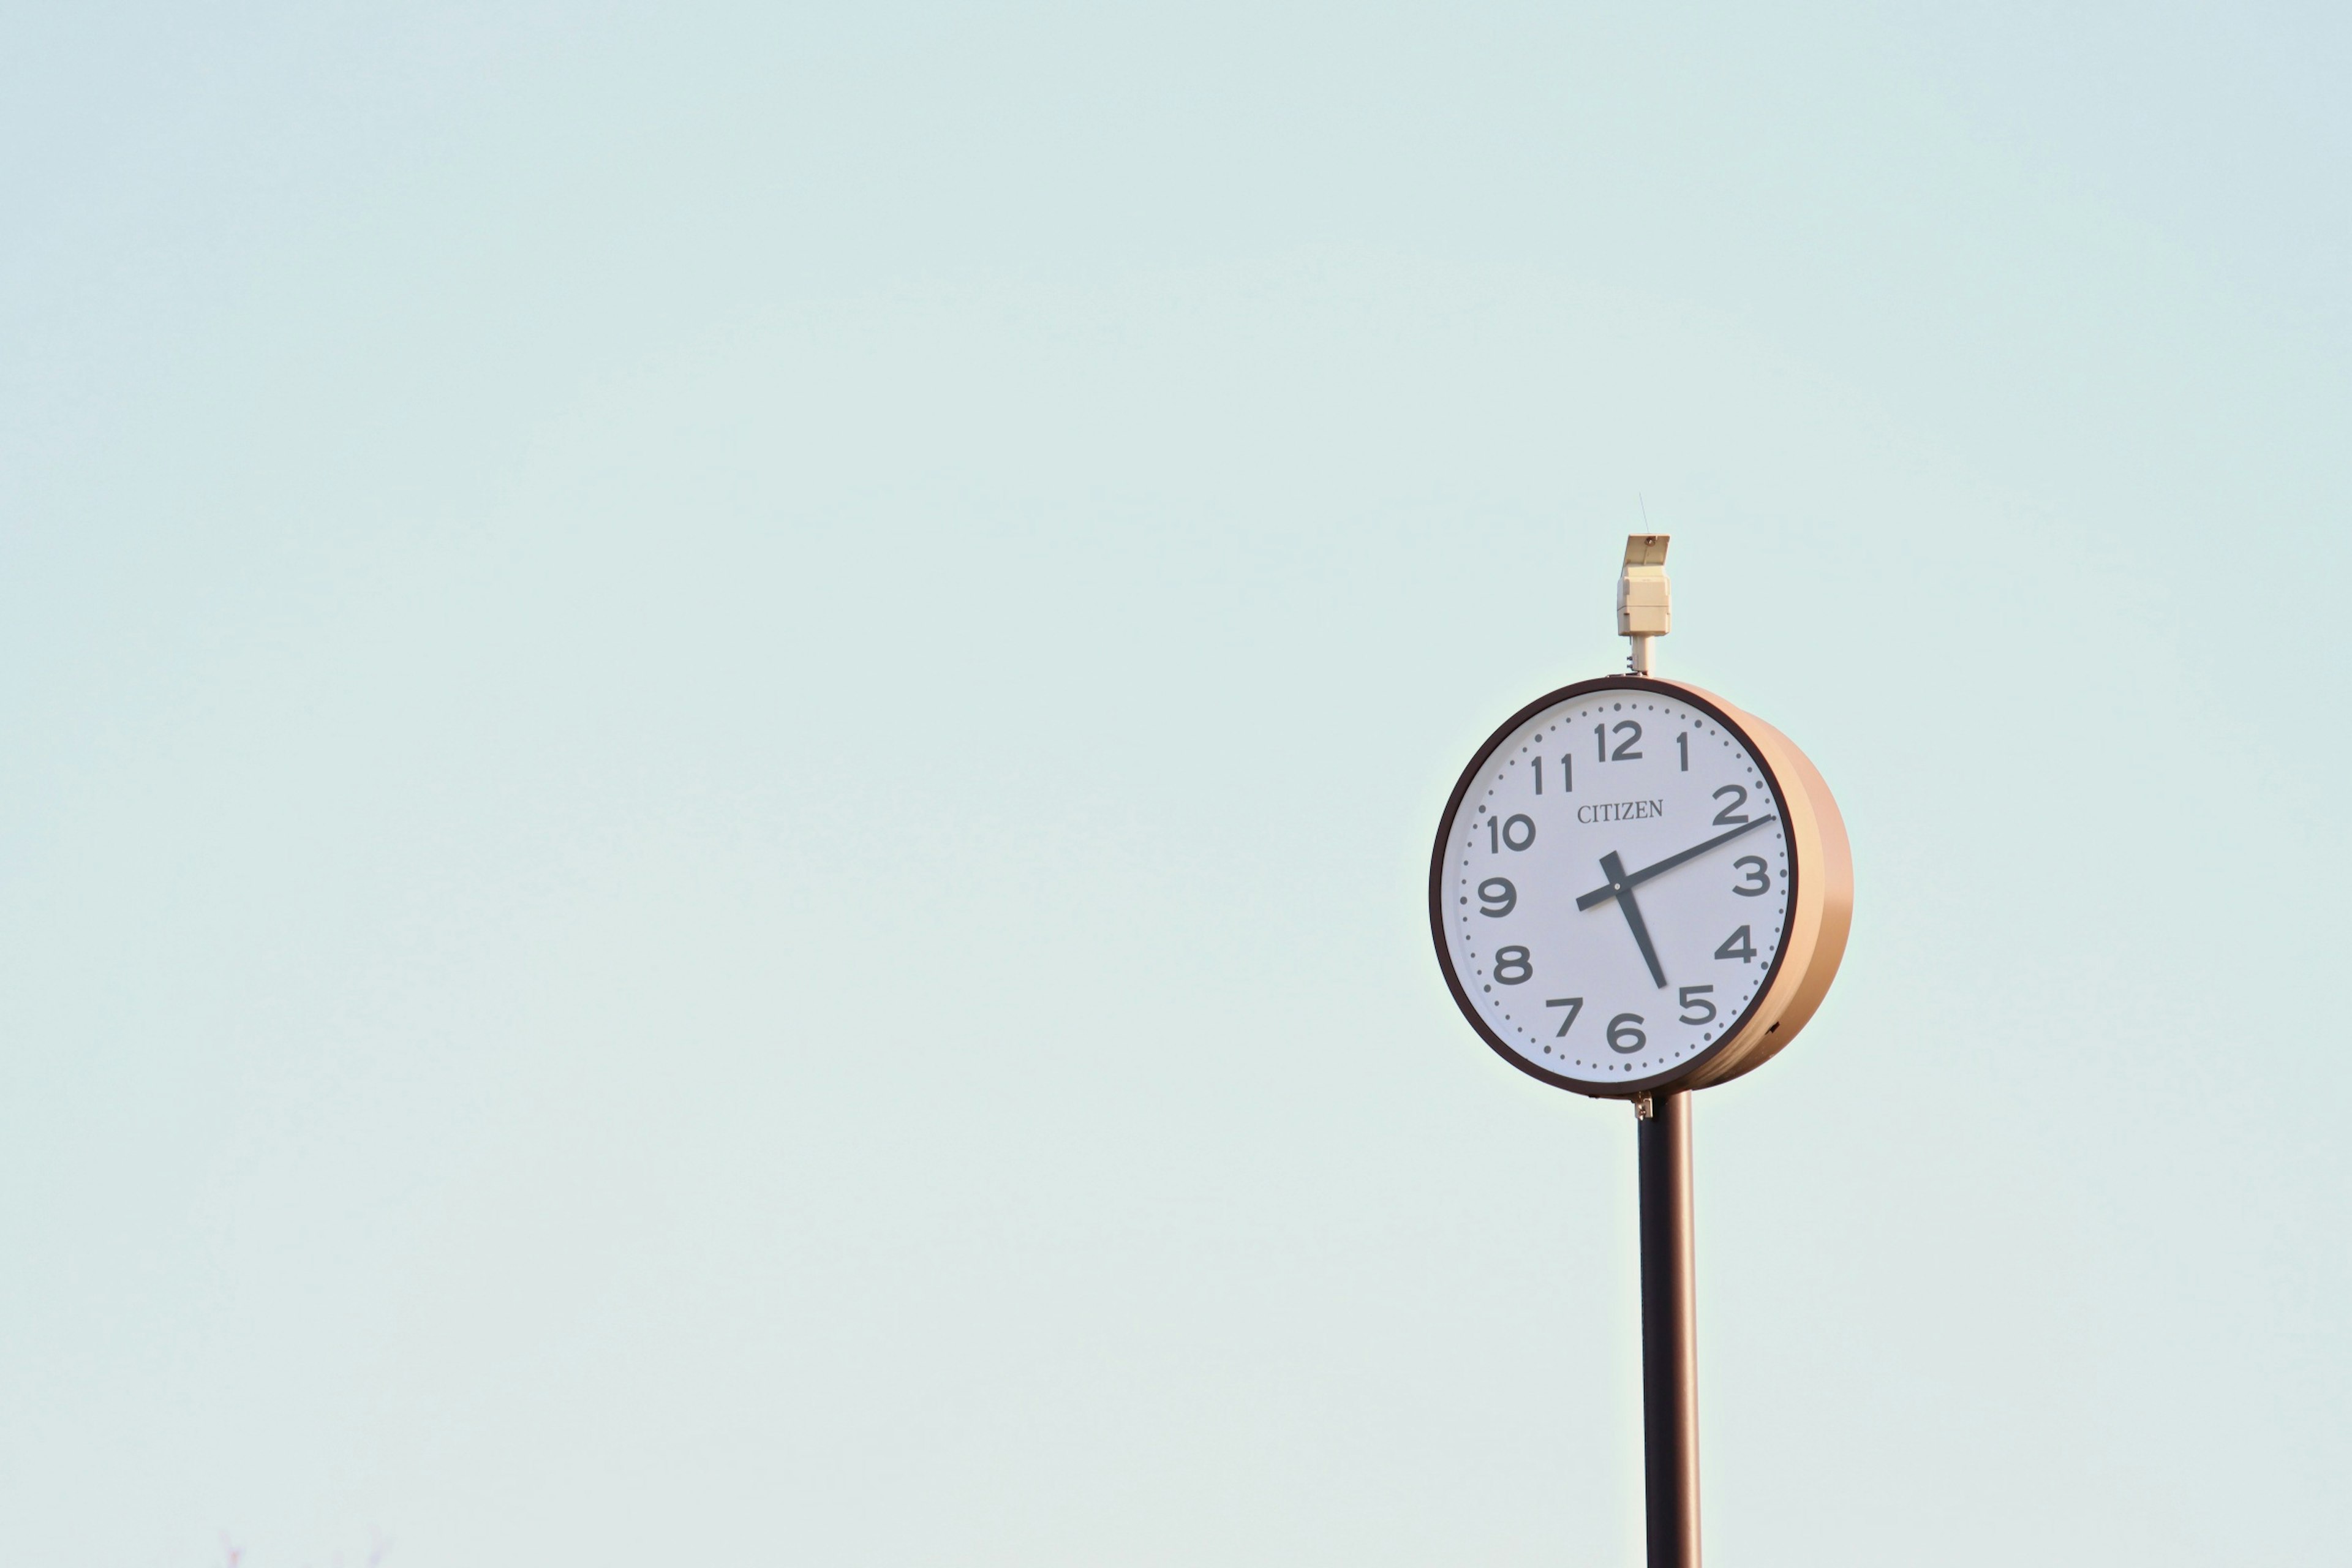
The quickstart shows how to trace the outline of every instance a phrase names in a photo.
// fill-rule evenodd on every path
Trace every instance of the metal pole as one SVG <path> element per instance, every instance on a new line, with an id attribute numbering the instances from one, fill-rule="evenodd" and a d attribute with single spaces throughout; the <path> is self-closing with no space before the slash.
<path id="1" fill-rule="evenodd" d="M 1694 1263 L 1689 1091 L 1675 1091 L 1636 1099 L 1643 1358 L 1645 1491 L 1648 1568 L 1700 1568 Z M 1652 675 L 1654 640 L 1671 631 L 1671 588 L 1664 568 L 1669 535 L 1629 535 L 1618 590 L 1618 630 L 1629 639 L 1629 670 L 1635 675 Z"/>
<path id="2" fill-rule="evenodd" d="M 1700 1568 L 1694 1267 L 1689 1091 L 1676 1091 L 1637 1100 L 1648 1568 Z"/>

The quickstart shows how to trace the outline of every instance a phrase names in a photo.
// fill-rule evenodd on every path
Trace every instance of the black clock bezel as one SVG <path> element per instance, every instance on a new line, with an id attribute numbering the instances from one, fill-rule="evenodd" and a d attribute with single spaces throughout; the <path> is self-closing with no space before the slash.
<path id="1" fill-rule="evenodd" d="M 1463 771 L 1443 810 L 1432 854 L 1428 897 L 1431 931 L 1442 971 L 1459 1010 L 1487 1045 L 1509 1065 L 1541 1081 L 1593 1099 L 1632 1099 L 1670 1089 L 1699 1073 L 1740 1038 L 1773 992 L 1795 933 L 1802 868 L 1790 813 L 1790 794 L 1756 738 L 1732 715 L 1689 687 L 1648 677 L 1627 674 L 1591 679 L 1550 691 L 1517 710 L 1490 735 Z M 1550 707 L 1601 690 L 1637 690 L 1664 696 L 1698 709 L 1738 738 L 1768 782 L 1780 810 L 1788 849 L 1787 900 L 1782 938 L 1750 1002 L 1709 1047 L 1689 1058 L 1649 1078 L 1595 1083 L 1547 1070 L 1525 1059 L 1480 1015 L 1455 968 L 1448 944 L 1443 900 L 1450 825 L 1487 761 L 1529 719 Z"/>

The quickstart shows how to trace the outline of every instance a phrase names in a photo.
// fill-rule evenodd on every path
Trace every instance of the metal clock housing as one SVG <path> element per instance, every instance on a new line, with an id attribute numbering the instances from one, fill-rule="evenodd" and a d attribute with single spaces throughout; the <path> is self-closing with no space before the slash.
<path id="1" fill-rule="evenodd" d="M 1838 808 L 1816 769 L 1780 731 L 1693 686 L 1629 674 L 1581 682 L 1550 693 L 1508 719 L 1478 751 L 1452 793 L 1432 855 L 1429 916 L 1441 964 L 1458 1005 L 1489 1047 L 1531 1077 L 1588 1095 L 1621 1098 L 1717 1083 L 1753 1069 L 1786 1046 L 1815 1010 L 1840 963 L 1852 913 L 1851 860 Z"/>

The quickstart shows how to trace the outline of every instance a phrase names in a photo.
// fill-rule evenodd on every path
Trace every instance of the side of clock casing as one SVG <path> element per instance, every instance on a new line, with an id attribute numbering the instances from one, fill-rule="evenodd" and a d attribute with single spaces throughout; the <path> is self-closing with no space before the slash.
<path id="1" fill-rule="evenodd" d="M 1776 728 L 1700 688 L 1681 682 L 1657 681 L 1718 708 L 1737 723 L 1780 785 L 1790 850 L 1800 869 L 1778 972 L 1732 1040 L 1675 1088 L 1696 1089 L 1729 1080 L 1759 1067 L 1787 1047 L 1820 1006 L 1841 964 L 1852 923 L 1853 865 L 1842 816 L 1823 776 L 1801 750 Z"/>
<path id="2" fill-rule="evenodd" d="M 1841 816 L 1824 780 L 1799 748 L 1778 730 L 1699 687 L 1645 676 L 1626 675 L 1584 680 L 1545 695 L 1506 721 L 1466 767 L 1448 804 L 1431 863 L 1430 918 L 1440 964 L 1464 1016 L 1492 1048 L 1516 1068 L 1548 1083 L 1593 1097 L 1622 1099 L 1706 1087 L 1752 1070 L 1785 1047 L 1818 1008 L 1837 972 L 1851 925 L 1853 862 Z M 1792 875 L 1787 927 L 1765 989 L 1748 1006 L 1735 1030 L 1677 1074 L 1617 1085 L 1593 1083 L 1550 1073 L 1513 1051 L 1481 1018 L 1453 967 L 1445 933 L 1442 889 L 1447 828 L 1471 781 L 1496 744 L 1528 718 L 1549 706 L 1601 688 L 1646 690 L 1687 700 L 1736 730 L 1770 780 L 1782 806 Z"/>

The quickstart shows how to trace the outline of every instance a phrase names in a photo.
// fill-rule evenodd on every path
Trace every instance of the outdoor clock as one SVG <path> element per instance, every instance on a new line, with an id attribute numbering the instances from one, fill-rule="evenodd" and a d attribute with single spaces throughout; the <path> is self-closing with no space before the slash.
<path id="1" fill-rule="evenodd" d="M 1506 720 L 1477 750 L 1451 792 L 1432 853 L 1427 909 L 1441 968 L 1463 1016 L 1498 1055 L 1535 1079 L 1586 1095 L 1631 1100 L 1635 1122 L 1642 1310 L 1644 1507 L 1648 1568 L 1700 1568 L 1692 1091 L 1753 1070 L 1786 1047 L 1817 1009 L 1839 968 L 1852 917 L 1852 865 L 1840 813 L 1823 779 L 1802 752 L 1775 728 L 1699 688 L 1654 677 L 1653 643 L 1672 628 L 1664 534 L 1629 537 L 1618 592 L 1618 631 L 1630 639 L 1629 673 L 1572 683 L 1542 696 Z"/>
<path id="2" fill-rule="evenodd" d="M 1510 1064 L 1544 1081 L 1590 1096 L 1633 1098 L 1719 1083 L 1759 1067 L 1788 1044 L 1822 1002 L 1843 956 L 1852 910 L 1852 866 L 1840 813 L 1820 773 L 1780 731 L 1700 689 L 1640 673 L 1584 680 L 1542 696 L 1503 722 L 1471 758 L 1448 800 L 1432 856 L 1428 908 L 1440 963 L 1456 1002 L 1477 1033 Z M 1634 637 L 1634 668 L 1647 668 L 1649 633 L 1643 633 L 1637 535 L 1621 592 L 1620 627 Z M 1654 536 L 1656 633 L 1664 632 L 1664 536 Z"/>

